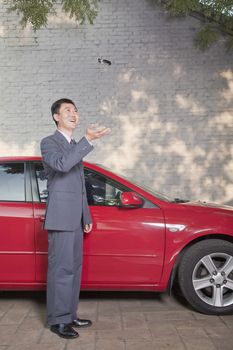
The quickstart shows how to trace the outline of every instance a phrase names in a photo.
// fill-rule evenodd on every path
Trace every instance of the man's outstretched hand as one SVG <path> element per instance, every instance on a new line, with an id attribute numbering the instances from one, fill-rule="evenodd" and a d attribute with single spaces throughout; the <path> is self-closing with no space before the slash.
<path id="1" fill-rule="evenodd" d="M 110 133 L 111 129 L 106 127 L 102 126 L 91 125 L 91 126 L 87 128 L 86 133 L 86 135 L 85 135 L 89 142 L 90 141 L 91 141 L 102 137 Z"/>

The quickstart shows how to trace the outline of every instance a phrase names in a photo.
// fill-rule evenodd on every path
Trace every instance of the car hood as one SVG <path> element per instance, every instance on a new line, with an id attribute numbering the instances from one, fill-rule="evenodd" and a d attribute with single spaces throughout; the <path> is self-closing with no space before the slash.
<path id="1" fill-rule="evenodd" d="M 211 203 L 203 201 L 195 201 L 191 202 L 188 202 L 183 204 L 183 205 L 188 206 L 194 206 L 204 208 L 202 207 L 209 208 L 215 208 L 220 210 L 229 211 L 233 216 L 233 206 L 224 205 L 215 203 Z"/>

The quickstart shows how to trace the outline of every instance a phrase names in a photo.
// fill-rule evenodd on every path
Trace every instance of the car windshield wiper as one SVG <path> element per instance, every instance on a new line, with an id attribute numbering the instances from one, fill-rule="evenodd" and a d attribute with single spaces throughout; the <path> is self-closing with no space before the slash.
<path id="1" fill-rule="evenodd" d="M 177 198 L 174 198 L 174 202 L 173 200 L 172 203 L 185 203 L 189 202 L 189 200 Z"/>

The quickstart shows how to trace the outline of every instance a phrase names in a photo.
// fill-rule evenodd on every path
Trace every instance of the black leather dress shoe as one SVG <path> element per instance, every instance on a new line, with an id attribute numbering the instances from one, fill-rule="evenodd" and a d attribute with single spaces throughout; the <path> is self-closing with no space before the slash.
<path id="1" fill-rule="evenodd" d="M 79 336 L 78 332 L 75 331 L 71 326 L 72 325 L 66 324 L 55 324 L 57 325 L 52 325 L 50 328 L 51 331 L 55 333 L 59 336 L 66 339 L 70 339 L 77 338 Z"/>
<path id="2" fill-rule="evenodd" d="M 92 322 L 89 320 L 83 319 L 79 319 L 79 318 L 75 320 L 73 320 L 73 323 L 72 321 L 71 326 L 76 327 L 88 327 L 92 325 Z"/>

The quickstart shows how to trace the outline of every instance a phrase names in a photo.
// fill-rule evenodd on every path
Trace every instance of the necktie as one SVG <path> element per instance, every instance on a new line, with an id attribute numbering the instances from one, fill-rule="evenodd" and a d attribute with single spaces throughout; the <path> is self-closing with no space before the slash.
<path id="1" fill-rule="evenodd" d="M 70 144 L 72 145 L 76 144 L 76 141 L 73 139 L 71 139 Z"/>

